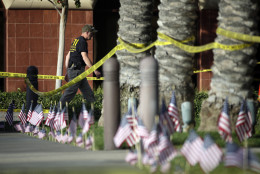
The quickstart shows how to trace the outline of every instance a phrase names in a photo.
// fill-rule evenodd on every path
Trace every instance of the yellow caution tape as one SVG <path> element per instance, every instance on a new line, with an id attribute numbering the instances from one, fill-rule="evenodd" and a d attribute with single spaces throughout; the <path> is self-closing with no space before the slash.
<path id="1" fill-rule="evenodd" d="M 5 72 L 0 72 L 0 78 L 5 78 L 9 77 L 10 79 L 10 77 L 21 78 L 26 78 L 27 76 L 27 75 L 23 73 L 19 73 Z M 64 80 L 65 76 L 61 76 L 47 75 L 38 75 L 38 79 L 57 79 Z M 89 80 L 104 80 L 104 77 L 96 78 L 98 77 L 86 77 L 88 81 Z"/>
<path id="2" fill-rule="evenodd" d="M 192 72 L 194 73 L 207 72 L 213 71 L 210 69 L 205 69 L 203 70 L 198 70 Z"/>
<path id="3" fill-rule="evenodd" d="M 226 45 L 215 42 L 200 46 L 194 46 L 186 45 L 168 36 L 161 33 L 158 33 L 158 37 L 160 37 L 160 38 L 168 41 L 175 45 L 177 47 L 187 52 L 192 53 L 197 53 L 209 50 L 214 48 L 217 49 L 217 48 L 220 49 L 231 51 L 233 51 L 243 49 L 247 47 L 249 47 L 253 44 L 242 44 L 230 45 Z"/>
<path id="4" fill-rule="evenodd" d="M 235 32 L 226 30 L 222 28 L 218 27 L 216 31 L 217 34 L 225 36 L 229 38 L 230 38 L 243 41 L 247 42 L 256 43 L 260 43 L 260 36 L 253 36 L 245 34 Z"/>
<path id="5" fill-rule="evenodd" d="M 104 57 L 99 61 L 87 70 L 75 78 L 59 88 L 56 89 L 48 92 L 41 92 L 35 89 L 33 85 L 30 82 L 28 78 L 25 78 L 25 82 L 31 90 L 35 93 L 40 96 L 46 96 L 53 95 L 66 89 L 67 88 L 80 81 L 84 78 L 90 74 L 98 68 L 108 59 L 114 55 L 117 50 L 119 50 L 123 49 L 123 46 L 121 45 L 117 45 Z"/>
<path id="6" fill-rule="evenodd" d="M 21 109 L 13 109 L 13 112 L 21 112 Z M 43 109 L 43 113 L 49 113 L 49 109 Z M 0 109 L 0 112 L 7 112 L 8 109 Z"/>
<path id="7" fill-rule="evenodd" d="M 41 92 L 35 89 L 28 79 L 29 78 L 25 78 L 25 81 L 32 91 L 41 96 L 46 96 L 55 94 L 65 89 L 78 82 L 90 74 L 95 70 L 98 68 L 118 50 L 126 49 L 130 52 L 134 53 L 138 53 L 143 52 L 151 48 L 156 45 L 168 45 L 172 44 L 181 49 L 187 52 L 192 53 L 197 53 L 212 49 L 214 48 L 227 50 L 229 51 L 233 51 L 238 50 L 249 47 L 253 44 L 252 43 L 248 44 L 247 44 L 226 45 L 215 42 L 200 46 L 196 46 L 186 45 L 183 43 L 194 40 L 194 37 L 189 38 L 183 41 L 178 41 L 164 34 L 158 32 L 158 37 L 166 41 L 159 41 L 157 40 L 149 45 L 137 43 L 131 43 L 131 44 L 124 42 L 121 38 L 117 38 L 120 43 L 120 44 L 114 47 L 107 55 L 94 65 L 90 68 L 75 78 L 71 81 L 59 88 L 48 92 Z M 65 77 L 63 76 L 57 77 L 45 75 L 41 75 L 41 78 L 59 79 L 59 78 L 63 79 Z M 210 69 L 205 69 L 207 70 L 199 70 L 193 72 L 195 73 L 211 71 Z M 9 75 L 16 76 L 17 76 L 17 73 L 14 73 Z M 5 76 L 0 74 L 0 78 Z"/>

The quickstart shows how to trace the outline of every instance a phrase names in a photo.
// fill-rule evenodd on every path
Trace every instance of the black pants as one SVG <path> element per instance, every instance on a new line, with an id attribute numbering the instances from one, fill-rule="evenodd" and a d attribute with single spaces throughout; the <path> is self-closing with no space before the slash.
<path id="1" fill-rule="evenodd" d="M 91 88 L 88 83 L 87 79 L 85 78 L 83 79 L 77 83 L 71 86 L 65 90 L 60 100 L 62 102 L 62 106 L 64 106 L 66 103 L 67 102 L 69 103 L 74 97 L 78 90 L 79 88 L 80 90 L 87 102 L 93 102 L 95 101 L 94 94 Z M 67 69 L 67 70 L 69 81 L 70 81 L 85 71 L 85 67 L 83 67 L 79 70 L 74 70 L 74 68 L 72 67 L 70 68 Z"/>

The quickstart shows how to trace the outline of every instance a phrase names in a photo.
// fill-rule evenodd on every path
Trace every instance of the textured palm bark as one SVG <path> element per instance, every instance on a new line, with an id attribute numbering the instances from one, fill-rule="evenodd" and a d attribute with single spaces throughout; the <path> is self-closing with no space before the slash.
<path id="1" fill-rule="evenodd" d="M 153 1 L 149 0 L 120 0 L 121 5 L 119 10 L 120 18 L 118 22 L 119 28 L 118 33 L 118 37 L 122 38 L 125 42 L 130 43 L 141 43 L 149 45 L 153 41 L 151 35 L 155 33 L 155 29 L 153 32 L 152 19 Z M 142 58 L 147 57 L 145 56 L 150 55 L 150 51 L 139 53 L 131 53 L 125 50 L 121 50 L 116 52 L 117 58 L 120 64 L 120 83 L 121 95 L 120 99 L 121 103 L 121 112 L 123 113 L 127 111 L 127 102 L 129 97 L 134 97 L 139 98 L 140 74 L 139 68 L 139 64 Z"/>
<path id="2" fill-rule="evenodd" d="M 232 128 L 234 131 L 235 123 L 239 111 L 241 100 L 241 98 L 251 98 L 253 90 L 252 91 L 251 86 L 253 79 L 252 73 L 256 64 L 256 60 L 255 56 L 256 52 L 256 45 L 251 46 L 251 47 L 236 51 L 227 51 L 219 49 L 213 49 L 214 57 L 214 63 L 212 67 L 213 76 L 211 83 L 211 89 L 209 92 L 209 98 L 202 103 L 201 116 L 201 121 L 199 130 L 206 131 L 217 131 L 217 120 L 222 108 L 225 99 L 227 96 L 230 106 L 230 115 Z M 253 35 L 257 35 L 257 24 L 258 6 L 256 0 L 245 0 L 241 1 L 225 0 L 220 0 L 219 7 L 218 26 L 227 30 Z M 232 44 L 242 44 L 246 42 L 231 39 L 220 35 L 218 35 L 214 42 L 231 45 Z"/>
<path id="3" fill-rule="evenodd" d="M 155 58 L 158 60 L 159 66 L 159 77 L 160 85 L 159 89 L 160 93 L 160 97 L 164 96 L 168 104 L 173 90 L 175 90 L 176 98 L 178 105 L 180 111 L 181 102 L 188 101 L 193 102 L 194 96 L 194 86 L 192 82 L 193 66 L 193 58 L 194 54 L 188 53 L 172 45 L 166 46 L 156 46 Z M 196 1 L 192 0 L 161 0 L 161 4 L 159 6 L 159 18 L 158 22 L 159 27 L 157 31 L 161 33 L 165 34 L 177 40 L 181 41 L 195 35 L 196 29 L 196 24 L 198 5 Z M 195 41 L 192 41 L 185 44 L 193 45 Z M 159 41 L 163 39 L 158 38 Z"/>

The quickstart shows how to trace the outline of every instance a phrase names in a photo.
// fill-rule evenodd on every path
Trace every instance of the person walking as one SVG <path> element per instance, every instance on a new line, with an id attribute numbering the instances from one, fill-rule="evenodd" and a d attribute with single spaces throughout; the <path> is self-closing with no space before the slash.
<path id="1" fill-rule="evenodd" d="M 85 66 L 91 67 L 92 63 L 88 56 L 88 49 L 87 40 L 90 40 L 97 31 L 93 26 L 89 25 L 85 25 L 82 29 L 82 34 L 72 42 L 70 49 L 67 55 L 66 56 L 65 62 L 65 66 L 67 70 L 67 75 L 64 77 L 68 77 L 67 81 L 70 81 L 85 71 Z M 67 101 L 68 103 L 73 99 L 76 94 L 78 89 L 80 89 L 80 90 L 87 102 L 94 102 L 95 98 L 94 99 L 94 94 L 86 78 L 85 78 L 80 81 L 66 89 L 63 94 L 60 100 L 62 104 L 63 107 Z M 99 71 L 95 70 L 94 72 L 97 78 L 100 78 L 101 74 Z"/>

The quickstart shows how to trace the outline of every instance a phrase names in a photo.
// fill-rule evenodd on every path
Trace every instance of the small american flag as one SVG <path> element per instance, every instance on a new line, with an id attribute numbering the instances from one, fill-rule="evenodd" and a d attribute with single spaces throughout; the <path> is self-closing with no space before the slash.
<path id="1" fill-rule="evenodd" d="M 61 112 L 60 120 L 61 122 L 60 121 L 61 129 L 63 129 L 67 127 L 66 120 L 65 118 L 69 115 L 65 112 L 67 112 L 66 109 L 66 107 L 64 107 Z"/>
<path id="2" fill-rule="evenodd" d="M 54 115 L 51 113 L 53 113 L 53 109 L 51 104 L 49 111 L 49 112 L 46 119 L 45 124 L 45 125 L 49 126 L 49 123 L 52 118 L 54 118 Z"/>
<path id="3" fill-rule="evenodd" d="M 85 121 L 87 121 L 84 119 L 84 113 L 85 111 L 81 110 L 80 114 L 79 114 L 78 123 L 81 128 L 83 128 L 85 124 Z M 84 103 L 83 103 L 84 104 Z M 85 106 L 85 105 L 84 106 Z M 82 106 L 83 107 L 83 106 Z M 84 108 L 83 109 L 84 109 Z"/>
<path id="4" fill-rule="evenodd" d="M 55 105 L 52 109 L 52 111 L 51 115 L 49 119 L 49 125 L 52 131 L 53 130 L 55 129 L 55 125 L 54 127 L 55 123 L 55 121 L 56 113 L 57 109 Z"/>
<path id="5" fill-rule="evenodd" d="M 67 131 L 63 136 L 62 134 L 62 138 L 61 141 L 63 144 L 67 143 L 69 137 Z"/>
<path id="6" fill-rule="evenodd" d="M 94 114 L 91 108 L 88 114 L 88 121 L 89 125 L 91 125 L 95 123 Z"/>
<path id="7" fill-rule="evenodd" d="M 116 147 L 120 147 L 123 142 L 127 139 L 130 134 L 131 134 L 132 130 L 129 124 L 128 123 L 126 115 L 125 117 L 124 115 L 121 121 L 120 125 L 113 139 L 114 141 L 114 143 Z"/>
<path id="8" fill-rule="evenodd" d="M 16 131 L 21 132 L 22 132 L 22 128 L 20 123 L 16 124 L 15 123 L 14 127 Z"/>
<path id="9" fill-rule="evenodd" d="M 217 146 L 209 135 L 206 135 L 204 139 L 204 142 L 202 150 L 200 156 L 200 166 L 205 173 L 208 173 L 214 169 L 218 166 L 222 158 L 222 152 L 218 146 Z"/>
<path id="10" fill-rule="evenodd" d="M 135 165 L 136 164 L 138 160 L 138 156 L 136 150 L 129 150 L 129 151 L 126 156 L 125 159 L 126 162 L 132 164 L 130 165 Z"/>
<path id="11" fill-rule="evenodd" d="M 218 121 L 218 131 L 222 138 L 227 142 L 232 142 L 231 128 L 229 115 L 228 113 L 229 111 L 228 106 L 229 108 L 228 100 L 226 97 L 222 111 L 219 116 Z"/>
<path id="12" fill-rule="evenodd" d="M 76 135 L 77 131 L 77 121 L 76 114 L 77 113 L 73 112 L 73 116 L 69 126 L 68 131 L 70 134 L 71 137 L 72 135 L 73 139 Z"/>
<path id="13" fill-rule="evenodd" d="M 59 142 L 63 141 L 62 140 L 62 135 L 60 131 L 57 131 L 55 137 L 55 139 Z"/>
<path id="14" fill-rule="evenodd" d="M 229 143 L 228 145 L 227 143 L 227 149 L 225 159 L 224 157 L 225 166 L 234 166 L 243 169 L 247 169 L 257 172 L 255 173 L 260 173 L 260 163 L 258 158 L 251 150 L 251 149 L 239 147 L 237 144 L 233 143 Z M 248 156 L 245 156 L 246 155 Z"/>
<path id="15" fill-rule="evenodd" d="M 78 147 L 81 147 L 82 146 L 84 142 L 83 143 L 83 138 L 82 134 L 78 134 L 80 135 L 76 138 L 76 143 Z"/>
<path id="16" fill-rule="evenodd" d="M 248 150 L 248 168 L 251 170 L 257 172 L 255 173 L 260 173 L 260 162 L 257 156 L 249 149 Z"/>
<path id="17" fill-rule="evenodd" d="M 159 157 L 159 163 L 162 165 L 166 164 L 177 156 L 177 152 L 174 148 L 171 142 L 170 141 L 169 136 L 167 134 L 166 130 L 162 130 L 161 134 L 160 132 L 158 147 L 159 154 L 158 159 Z"/>
<path id="18" fill-rule="evenodd" d="M 140 117 L 136 118 L 138 119 L 137 130 L 136 131 L 139 137 L 140 136 L 141 138 L 145 138 L 149 137 L 149 132 L 146 127 L 145 127 L 141 118 Z"/>
<path id="19" fill-rule="evenodd" d="M 161 128 L 167 127 L 166 128 L 169 134 L 172 134 L 174 131 L 174 124 L 168 113 L 167 106 L 166 108 L 165 102 L 166 101 L 162 100 L 161 112 L 159 121 Z"/>
<path id="20" fill-rule="evenodd" d="M 181 152 L 186 159 L 189 163 L 190 165 L 195 166 L 199 161 L 200 156 L 201 154 L 201 150 L 203 145 L 203 141 L 197 134 L 194 130 L 191 130 L 188 137 L 183 146 L 181 149 Z"/>
<path id="21" fill-rule="evenodd" d="M 180 123 L 179 112 L 177 107 L 176 96 L 175 98 L 175 93 L 173 90 L 171 100 L 169 105 L 168 108 L 168 113 L 171 118 L 173 121 L 175 126 L 174 129 L 177 132 L 181 132 L 181 127 Z"/>
<path id="22" fill-rule="evenodd" d="M 149 157 L 151 155 L 155 155 L 157 152 L 157 145 L 159 141 L 158 133 L 158 129 L 159 125 L 158 124 L 154 124 L 154 125 L 149 135 L 149 137 L 143 139 L 144 147 L 144 148 L 148 153 Z"/>
<path id="23" fill-rule="evenodd" d="M 239 168 L 243 168 L 243 148 L 241 148 L 236 144 L 232 142 L 233 143 L 227 143 L 226 146 L 226 153 L 224 158 L 224 162 L 225 166 L 235 166 Z"/>
<path id="24" fill-rule="evenodd" d="M 69 120 L 68 108 L 66 107 L 64 107 L 64 119 L 65 121 Z"/>
<path id="25" fill-rule="evenodd" d="M 13 124 L 13 109 L 15 108 L 14 101 L 14 99 L 9 105 L 5 118 L 6 120 L 9 124 L 11 127 Z"/>
<path id="26" fill-rule="evenodd" d="M 87 110 L 84 102 L 82 102 L 82 106 L 81 111 L 80 113 L 85 120 L 89 119 L 88 118 L 88 111 Z"/>
<path id="27" fill-rule="evenodd" d="M 29 110 L 27 114 L 27 121 L 29 122 L 32 116 L 33 108 L 33 102 L 31 102 Z"/>
<path id="28" fill-rule="evenodd" d="M 47 130 L 43 129 L 39 131 L 38 136 L 39 139 L 44 139 L 42 138 L 46 137 L 46 131 Z"/>
<path id="29" fill-rule="evenodd" d="M 241 106 L 240 110 L 236 123 L 236 132 L 238 137 L 240 141 L 241 142 L 246 139 L 252 136 L 251 132 L 252 130 L 252 121 L 251 114 L 248 109 L 245 100 L 243 100 L 243 102 Z"/>
<path id="30" fill-rule="evenodd" d="M 82 134 L 85 135 L 89 130 L 90 126 L 88 122 L 86 120 L 85 123 L 82 129 Z"/>
<path id="31" fill-rule="evenodd" d="M 64 128 L 64 124 L 63 123 L 65 122 L 63 118 L 63 113 L 59 108 L 55 118 L 54 119 L 54 126 L 55 130 L 60 130 Z"/>
<path id="32" fill-rule="evenodd" d="M 90 150 L 92 147 L 94 140 L 95 139 L 91 136 L 88 136 L 88 137 L 85 142 L 85 149 Z"/>
<path id="33" fill-rule="evenodd" d="M 41 104 L 38 104 L 35 108 L 33 112 L 30 120 L 29 121 L 32 125 L 39 126 L 44 117 L 43 115 L 43 111 L 42 106 Z"/>
<path id="34" fill-rule="evenodd" d="M 19 118 L 22 123 L 22 124 L 26 124 L 26 117 L 25 108 L 24 104 L 23 104 L 20 112 L 18 118 L 19 116 Z"/>

